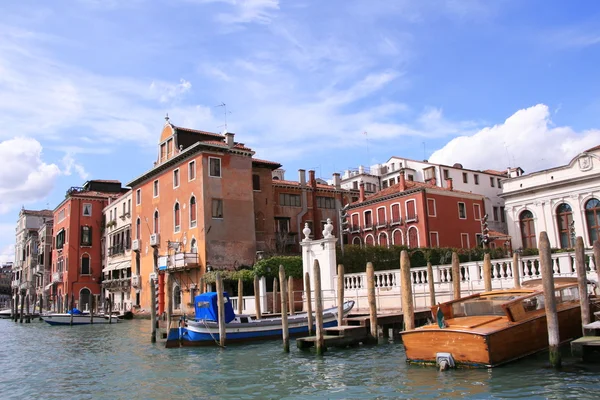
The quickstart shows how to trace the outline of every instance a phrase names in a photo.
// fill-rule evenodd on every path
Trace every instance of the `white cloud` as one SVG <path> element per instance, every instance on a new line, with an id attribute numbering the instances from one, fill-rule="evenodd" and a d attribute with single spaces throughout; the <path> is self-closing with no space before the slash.
<path id="1" fill-rule="evenodd" d="M 72 170 L 75 170 L 79 176 L 83 180 L 88 180 L 89 175 L 85 169 L 82 165 L 76 162 L 71 153 L 66 153 L 62 160 L 61 160 L 64 166 L 62 173 L 65 175 L 69 176 L 72 174 Z"/>
<path id="2" fill-rule="evenodd" d="M 564 165 L 579 153 L 600 143 L 600 130 L 589 130 L 578 132 L 567 126 L 557 127 L 552 123 L 549 108 L 542 103 L 532 107 L 518 111 L 507 119 L 504 123 L 482 129 L 473 135 L 456 137 L 440 149 L 434 152 L 429 159 L 432 162 L 446 164 L 460 163 L 467 168 L 480 169 L 493 169 L 502 170 L 509 166 L 522 168 L 527 172 L 532 172 L 543 169 Z"/>
<path id="3" fill-rule="evenodd" d="M 153 95 L 162 103 L 166 103 L 178 98 L 190 90 L 192 86 L 190 82 L 184 79 L 180 79 L 180 83 L 176 84 L 165 82 L 157 81 L 153 81 L 150 86 L 150 90 Z"/>
<path id="4" fill-rule="evenodd" d="M 58 165 L 45 163 L 42 159 L 42 146 L 36 139 L 20 137 L 0 142 L 0 160 L 2 160 L 2 167 L 0 171 L 0 213 L 6 212 L 15 206 L 34 202 L 45 198 L 53 188 L 55 180 L 60 174 Z"/>

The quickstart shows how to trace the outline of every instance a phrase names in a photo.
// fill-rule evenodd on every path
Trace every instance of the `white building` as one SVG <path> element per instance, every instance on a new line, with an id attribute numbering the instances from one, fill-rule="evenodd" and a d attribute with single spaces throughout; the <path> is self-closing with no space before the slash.
<path id="1" fill-rule="evenodd" d="M 555 248 L 574 248 L 573 237 L 582 235 L 586 247 L 591 247 L 600 234 L 600 145 L 578 155 L 567 165 L 541 171 L 509 179 L 503 181 L 503 192 L 502 196 L 505 200 L 509 234 L 512 238 L 513 248 L 530 248 L 537 247 L 540 232 L 546 230 L 551 246 Z"/>
<path id="2" fill-rule="evenodd" d="M 393 156 L 386 163 L 373 165 L 369 169 L 362 166 L 355 170 L 346 170 L 342 175 L 341 187 L 345 189 L 358 189 L 361 181 L 365 183 L 365 193 L 373 193 L 399 182 L 400 171 L 404 169 L 406 180 L 412 181 L 427 182 L 442 187 L 446 185 L 446 179 L 452 178 L 454 189 L 481 195 L 485 197 L 485 211 L 488 215 L 489 228 L 494 231 L 506 233 L 507 229 L 504 208 L 504 200 L 499 196 L 502 192 L 502 180 L 508 177 L 509 172 L 516 176 L 521 175 L 523 171 L 519 168 L 510 169 L 506 171 L 500 171 L 488 170 L 482 171 L 467 169 L 458 163 L 450 166 L 423 161 L 419 161 Z"/>
<path id="3" fill-rule="evenodd" d="M 131 249 L 132 245 L 131 234 L 131 203 L 132 195 L 130 191 L 111 201 L 103 210 L 105 225 L 103 237 L 103 258 L 102 283 L 105 295 L 110 297 L 114 310 L 123 312 L 132 310 L 131 290 L 132 284 L 132 258 Z"/>

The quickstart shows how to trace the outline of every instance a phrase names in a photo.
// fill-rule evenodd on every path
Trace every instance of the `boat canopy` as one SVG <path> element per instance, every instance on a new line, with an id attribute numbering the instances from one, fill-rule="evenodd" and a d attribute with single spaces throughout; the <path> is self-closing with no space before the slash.
<path id="1" fill-rule="evenodd" d="M 79 309 L 75 308 L 71 309 L 73 310 L 70 310 L 67 312 L 68 314 L 79 315 L 83 314 Z"/>
<path id="2" fill-rule="evenodd" d="M 196 319 L 203 319 L 218 322 L 218 300 L 216 292 L 208 292 L 195 296 L 195 315 Z M 229 323 L 236 317 L 230 300 L 228 294 L 224 292 L 225 318 L 225 322 Z"/>

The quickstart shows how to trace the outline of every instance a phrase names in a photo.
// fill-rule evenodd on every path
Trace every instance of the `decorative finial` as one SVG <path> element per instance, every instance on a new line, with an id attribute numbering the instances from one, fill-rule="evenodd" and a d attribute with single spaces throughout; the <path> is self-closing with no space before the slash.
<path id="1" fill-rule="evenodd" d="M 170 119 L 168 113 L 166 113 L 165 120 L 167 123 L 168 123 Z"/>
<path id="2" fill-rule="evenodd" d="M 310 237 L 311 231 L 311 230 L 308 225 L 308 223 L 305 223 L 305 226 L 303 230 L 302 231 L 305 237 L 304 239 L 305 241 L 310 240 L 309 235 Z"/>
<path id="3" fill-rule="evenodd" d="M 325 225 L 324 224 L 323 237 L 326 238 L 331 238 L 333 237 L 332 233 L 333 229 L 333 225 L 331 219 L 327 217 L 327 221 Z"/>

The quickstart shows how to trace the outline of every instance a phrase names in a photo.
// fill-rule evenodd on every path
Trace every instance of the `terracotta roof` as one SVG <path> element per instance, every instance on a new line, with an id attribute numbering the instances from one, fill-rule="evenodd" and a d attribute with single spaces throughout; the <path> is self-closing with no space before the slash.
<path id="1" fill-rule="evenodd" d="M 426 188 L 457 193 L 461 193 L 473 195 L 473 194 L 478 195 L 473 193 L 455 190 L 453 189 L 451 190 L 445 187 L 442 187 L 428 183 L 414 181 L 410 181 L 406 180 L 405 183 L 405 191 L 414 190 L 422 188 Z M 376 193 L 365 198 L 365 201 L 370 201 L 385 197 L 397 193 L 401 193 L 400 188 L 400 183 L 398 183 L 383 189 Z M 359 202 L 352 204 L 360 204 Z"/>
<path id="2" fill-rule="evenodd" d="M 121 196 L 123 194 L 121 193 L 104 192 L 92 191 L 87 191 L 83 190 L 83 191 L 72 192 L 68 195 L 71 197 L 77 197 L 100 198 L 111 198 L 115 199 Z"/>
<path id="3" fill-rule="evenodd" d="M 493 238 L 511 238 L 511 236 L 507 234 L 501 232 L 490 230 L 489 229 L 488 235 Z"/>
<path id="4" fill-rule="evenodd" d="M 585 151 L 586 152 L 590 152 L 598 150 L 600 150 L 600 145 L 596 146 Z"/>
<path id="5" fill-rule="evenodd" d="M 53 215 L 53 210 L 46 210 L 48 209 L 40 210 L 29 210 L 23 209 L 22 212 L 29 215 L 35 216 L 48 217 L 52 217 Z"/>
<path id="6" fill-rule="evenodd" d="M 278 180 L 273 180 L 273 183 L 279 185 L 295 186 L 299 186 L 300 184 L 299 182 L 295 181 L 282 180 L 276 179 Z M 319 188 L 324 189 L 328 189 L 330 190 L 335 188 L 335 187 L 331 185 L 317 184 L 316 187 Z M 310 186 L 307 182 L 307 187 L 311 187 Z"/>
<path id="7" fill-rule="evenodd" d="M 227 147 L 227 144 L 224 142 L 211 140 L 209 141 L 203 141 L 199 142 L 202 144 L 206 144 L 217 145 L 221 147 Z"/>
<path id="8" fill-rule="evenodd" d="M 90 182 L 108 183 L 122 183 L 118 180 L 106 180 L 98 179 L 94 179 L 89 181 Z"/>
<path id="9" fill-rule="evenodd" d="M 260 165 L 265 166 L 273 170 L 274 170 L 281 167 L 282 165 L 279 163 L 271 161 L 253 158 L 252 161 L 252 163 L 256 165 Z"/>
<path id="10" fill-rule="evenodd" d="M 189 128 L 185 128 L 176 126 L 171 124 L 171 125 L 174 129 L 188 132 L 217 137 L 222 138 L 226 137 L 223 135 L 205 131 L 197 130 Z"/>
<path id="11" fill-rule="evenodd" d="M 507 176 L 507 171 L 500 171 L 488 169 L 489 170 L 485 170 L 482 172 L 489 174 L 501 176 Z"/>

